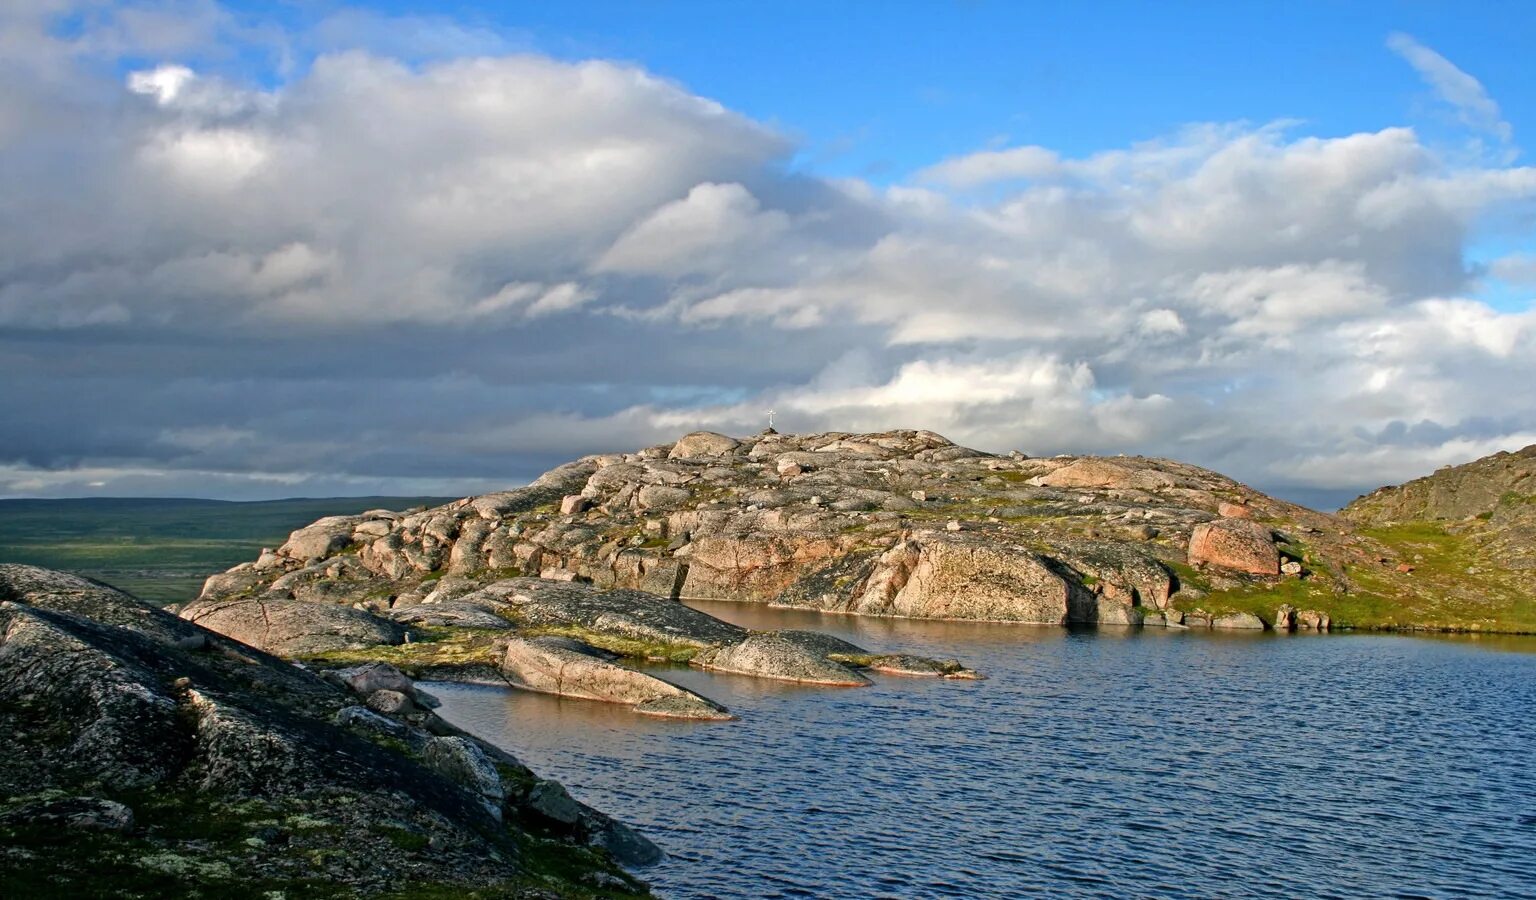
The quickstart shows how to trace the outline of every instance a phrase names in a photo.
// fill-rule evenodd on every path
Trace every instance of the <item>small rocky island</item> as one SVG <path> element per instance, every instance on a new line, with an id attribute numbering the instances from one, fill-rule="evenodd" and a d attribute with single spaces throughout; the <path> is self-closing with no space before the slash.
<path id="1" fill-rule="evenodd" d="M 752 633 L 689 608 L 679 600 L 731 600 L 848 614 L 1037 624 L 1293 631 L 1343 628 L 1526 631 L 1536 628 L 1529 591 L 1509 542 L 1529 548 L 1530 447 L 1501 469 L 1508 484 L 1454 511 L 1489 527 L 1470 530 L 1426 519 L 1418 506 L 1391 520 L 1391 488 L 1332 516 L 1279 500 L 1204 468 L 1156 458 L 998 455 L 962 447 L 931 431 L 784 435 L 771 431 L 743 439 L 703 431 L 635 452 L 589 456 L 558 467 L 526 487 L 459 500 L 437 508 L 325 518 L 295 532 L 285 544 L 211 579 L 182 617 L 276 654 L 332 666 L 384 660 L 417 677 L 492 681 L 538 691 L 627 704 L 640 714 L 727 719 L 729 711 L 635 664 L 655 661 L 825 685 L 864 685 L 868 672 L 975 678 L 961 663 L 867 649 L 811 632 Z"/>

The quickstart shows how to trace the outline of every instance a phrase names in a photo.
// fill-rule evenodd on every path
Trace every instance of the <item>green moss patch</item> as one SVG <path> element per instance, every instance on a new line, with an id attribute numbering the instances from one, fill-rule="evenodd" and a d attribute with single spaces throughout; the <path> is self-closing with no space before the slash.
<path id="1" fill-rule="evenodd" d="M 686 663 L 698 652 L 698 648 L 691 645 L 655 640 L 648 640 L 599 632 L 573 625 L 545 625 L 530 628 L 520 632 L 520 636 L 529 637 L 555 635 L 573 638 L 595 647 L 630 658 L 642 660 Z"/>
<path id="2" fill-rule="evenodd" d="M 371 662 L 389 663 L 412 677 L 418 677 L 423 670 L 434 668 L 472 667 L 497 664 L 493 646 L 495 639 L 506 633 L 499 630 L 441 626 L 410 626 L 411 643 L 392 646 L 383 645 L 364 648 L 330 651 L 306 657 L 305 661 L 323 666 L 343 666 Z"/>

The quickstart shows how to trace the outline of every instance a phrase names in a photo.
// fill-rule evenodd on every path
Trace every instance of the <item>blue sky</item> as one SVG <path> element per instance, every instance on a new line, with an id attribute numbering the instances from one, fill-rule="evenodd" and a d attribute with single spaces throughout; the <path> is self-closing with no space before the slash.
<path id="1" fill-rule="evenodd" d="M 1536 121 L 1536 7 L 1522 3 L 396 3 L 12 0 L 0 15 L 0 380 L 0 496 L 138 494 L 243 497 L 480 491 L 519 482 L 570 456 L 655 444 L 686 430 L 755 431 L 770 406 L 793 431 L 928 427 L 985 450 L 1163 454 L 1210 466 L 1270 490 L 1323 503 L 1536 438 L 1536 170 L 1524 146 Z"/>
<path id="2" fill-rule="evenodd" d="M 1536 43 L 1536 15 L 1528 3 L 1145 2 L 791 2 L 369 3 L 361 6 L 387 16 L 420 17 L 484 32 L 485 46 L 532 50 L 564 59 L 604 58 L 631 61 L 804 140 L 801 164 L 821 174 L 892 180 L 942 158 L 1001 142 L 1043 144 L 1074 155 L 1156 138 L 1192 122 L 1300 120 L 1311 134 L 1340 135 L 1411 121 L 1428 134 L 1451 132 L 1454 117 L 1385 42 L 1392 32 L 1409 33 L 1474 74 L 1495 97 L 1518 135 L 1536 114 L 1536 83 L 1529 60 Z M 252 19 L 281 19 L 297 30 L 357 4 L 297 3 L 285 9 L 268 4 L 236 4 Z"/>

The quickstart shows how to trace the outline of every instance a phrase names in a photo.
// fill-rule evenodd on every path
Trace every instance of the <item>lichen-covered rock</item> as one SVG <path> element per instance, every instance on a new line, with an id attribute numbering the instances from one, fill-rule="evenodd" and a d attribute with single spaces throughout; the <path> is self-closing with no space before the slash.
<path id="1" fill-rule="evenodd" d="M 572 647 L 569 641 L 511 638 L 505 642 L 500 669 L 510 684 L 521 689 L 573 698 L 596 700 L 633 706 L 637 712 L 668 717 L 723 720 L 733 718 L 725 708 L 705 698 L 658 678 L 617 665 L 603 658 L 602 654 Z"/>
<path id="2" fill-rule="evenodd" d="M 730 452 L 740 446 L 740 442 L 725 435 L 711 432 L 694 432 L 679 439 L 668 454 L 668 459 L 694 459 L 706 457 L 716 457 Z"/>
<path id="3" fill-rule="evenodd" d="M 462 736 L 444 736 L 428 739 L 422 752 L 422 760 L 426 766 L 451 781 L 469 790 L 478 797 L 491 815 L 500 821 L 507 791 L 493 760 L 476 741 Z M 574 817 L 567 824 L 574 824 Z"/>
<path id="4" fill-rule="evenodd" d="M 774 632 L 753 633 L 738 643 L 704 649 L 690 660 L 691 665 L 709 670 L 749 675 L 787 681 L 835 686 L 864 686 L 870 683 L 868 679 L 846 666 L 831 660 L 790 636 Z"/>
<path id="5" fill-rule="evenodd" d="M 940 677 L 969 680 L 981 680 L 983 676 L 974 670 L 966 668 L 955 660 L 939 660 L 905 654 L 885 654 L 871 657 L 867 665 L 867 670 L 887 674 L 914 677 Z"/>
<path id="6" fill-rule="evenodd" d="M 46 800 L 26 803 L 0 814 L 0 828 L 25 828 L 123 832 L 132 831 L 135 821 L 132 809 L 121 803 L 94 797 L 70 797 L 62 799 Z"/>
<path id="7" fill-rule="evenodd" d="M 124 591 L 81 576 L 27 565 L 0 564 L 0 601 L 26 602 L 30 606 L 79 616 L 100 624 L 120 627 L 170 643 L 205 635 L 204 630 L 143 603 Z"/>
<path id="8" fill-rule="evenodd" d="M 1044 558 L 1022 548 L 997 547 L 987 542 L 958 535 L 927 532 L 901 543 L 880 557 L 858 596 L 847 606 L 850 612 L 923 618 L 947 618 L 1051 624 L 1066 624 L 1073 595 L 1080 590 Z"/>
<path id="9" fill-rule="evenodd" d="M 503 617 L 474 603 L 450 601 L 443 603 L 406 605 L 389 609 L 383 615 L 391 620 L 406 625 L 448 626 L 470 628 L 500 630 L 511 629 L 514 625 Z"/>
<path id="10" fill-rule="evenodd" d="M 412 697 L 407 693 L 395 690 L 382 689 L 374 691 L 367 695 L 365 702 L 368 709 L 387 715 L 405 715 L 416 711 L 416 706 Z"/>
<path id="11" fill-rule="evenodd" d="M 845 542 L 831 536 L 812 533 L 769 533 L 697 535 L 679 556 L 685 558 L 688 568 L 681 595 L 693 599 L 771 599 L 783 592 L 805 571 L 845 552 Z"/>
<path id="12" fill-rule="evenodd" d="M 1112 603 L 1128 607 L 1167 608 L 1175 588 L 1175 579 L 1166 565 L 1136 545 L 1099 539 L 1082 540 L 1068 539 L 1061 542 L 1054 557 L 1082 576 L 1079 581 Z M 1070 615 L 1073 622 L 1087 623 L 1108 621 L 1104 615 L 1080 617 L 1074 609 Z"/>
<path id="13" fill-rule="evenodd" d="M 338 670 L 333 674 L 340 679 L 354 692 L 365 697 L 379 690 L 392 690 L 408 694 L 414 691 L 414 683 L 397 668 L 385 663 L 369 663 L 364 665 Z"/>
<path id="14" fill-rule="evenodd" d="M 564 786 L 555 781 L 539 780 L 529 792 L 527 804 L 531 810 L 550 820 L 567 825 L 575 824 L 581 817 L 581 807 L 569 794 Z"/>
<path id="15" fill-rule="evenodd" d="M 1210 621 L 1210 627 L 1214 629 L 1243 630 L 1265 630 L 1265 623 L 1257 616 L 1251 613 L 1239 612 L 1215 617 Z"/>
<path id="16" fill-rule="evenodd" d="M 1459 466 L 1446 466 L 1427 476 L 1395 486 L 1383 487 L 1350 503 L 1341 513 L 1346 519 L 1369 525 L 1423 521 L 1455 522 L 1508 509 L 1531 505 L 1536 493 L 1536 443 L 1516 451 L 1496 453 Z"/>
<path id="17" fill-rule="evenodd" d="M 1037 478 L 1037 484 L 1053 487 L 1154 490 L 1175 486 L 1175 481 L 1170 475 L 1156 469 L 1134 468 L 1114 462 L 1091 458 L 1080 459 Z"/>
<path id="18" fill-rule="evenodd" d="M 1331 628 L 1331 618 L 1327 613 L 1316 610 L 1301 610 L 1296 613 L 1296 625 L 1299 630 L 1314 630 L 1320 632 L 1328 632 Z"/>
<path id="19" fill-rule="evenodd" d="M 738 640 L 745 634 L 745 630 L 663 597 L 627 589 L 603 590 L 591 585 L 554 582 L 541 579 L 519 578 L 493 583 L 481 591 L 463 598 L 463 602 L 474 602 L 490 597 L 501 604 L 507 615 L 526 625 L 537 626 L 570 626 L 643 641 L 697 647 Z"/>
<path id="20" fill-rule="evenodd" d="M 358 521 L 357 517 L 330 517 L 293 532 L 288 539 L 277 551 L 278 555 L 300 560 L 316 559 L 330 556 L 349 546 L 353 541 L 354 526 Z"/>
<path id="21" fill-rule="evenodd" d="M 1207 564 L 1254 575 L 1276 576 L 1280 574 L 1281 559 L 1270 528 L 1252 520 L 1227 518 L 1195 526 L 1189 542 L 1188 557 L 1191 564 Z"/>
<path id="22" fill-rule="evenodd" d="M 647 484 L 639 488 L 634 495 L 636 502 L 640 508 L 650 510 L 675 508 L 689 502 L 693 493 L 684 488 L 660 484 Z"/>
<path id="23" fill-rule="evenodd" d="M 1137 626 L 1144 624 L 1145 612 L 1129 600 L 1098 593 L 1074 602 L 1071 620 L 1075 623 L 1106 625 Z"/>
<path id="24" fill-rule="evenodd" d="M 495 792 L 504 770 L 526 785 L 538 780 L 514 759 L 437 720 L 434 734 L 402 720 L 360 710 L 348 691 L 316 675 L 101 585 L 31 567 L 0 565 L 0 730 L 8 740 L 0 759 L 0 845 L 46 843 L 48 854 L 0 854 L 0 881 L 13 896 L 106 896 L 118 887 L 126 860 L 156 860 L 153 894 L 247 894 L 251 884 L 299 893 L 320 881 L 345 894 L 375 895 L 408 883 L 445 894 L 516 893 L 527 883 L 520 821 L 533 814 L 522 791 Z M 572 875 L 609 878 L 622 895 L 644 890 L 606 856 L 637 864 L 656 859 L 657 848 L 620 824 L 578 804 L 575 820 L 542 829 L 541 837 L 568 852 Z M 390 672 L 375 670 L 357 680 L 362 688 L 395 681 Z"/>
<path id="25" fill-rule="evenodd" d="M 195 602 L 182 610 L 180 616 L 203 627 L 266 651 L 287 655 L 308 655 L 329 651 L 399 644 L 404 640 L 405 629 L 399 624 L 358 609 L 341 606 L 257 596 L 239 599 Z"/>
<path id="26" fill-rule="evenodd" d="M 126 788 L 144 787 L 165 781 L 178 768 L 178 760 L 189 751 L 189 736 L 179 727 L 177 699 L 143 684 L 147 673 L 121 662 L 99 646 L 103 637 L 92 628 L 82 628 L 67 614 L 12 601 L 0 604 L 0 703 L 36 709 L 42 718 L 58 721 L 66 727 L 52 741 L 56 764 L 65 771 Z M 133 646 L 135 641 L 125 636 L 124 643 Z M 13 746 L 5 756 L 17 753 Z"/>

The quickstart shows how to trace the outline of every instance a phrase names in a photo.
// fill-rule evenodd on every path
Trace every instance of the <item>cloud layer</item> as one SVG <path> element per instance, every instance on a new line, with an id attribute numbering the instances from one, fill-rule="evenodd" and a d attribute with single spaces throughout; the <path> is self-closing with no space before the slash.
<path id="1" fill-rule="evenodd" d="M 893 185 L 819 179 L 789 167 L 796 146 L 782 134 L 641 68 L 605 61 L 565 62 L 476 39 L 477 57 L 346 47 L 328 22 L 325 53 L 268 84 L 234 80 L 196 62 L 209 46 L 248 47 L 266 38 L 235 30 L 213 5 L 180 28 L 113 9 L 62 38 L 55 11 L 0 13 L 6 96 L 0 99 L 0 466 L 0 494 L 213 494 L 229 496 L 480 490 L 515 482 L 575 453 L 636 447 L 692 428 L 757 431 L 769 406 L 791 430 L 926 427 L 991 450 L 1141 452 L 1178 456 L 1296 496 L 1337 496 L 1536 439 L 1536 313 L 1474 300 L 1490 273 L 1517 285 L 1531 261 L 1517 254 L 1483 268 L 1467 261 L 1470 242 L 1493 227 L 1529 228 L 1536 201 L 1536 169 L 1439 153 L 1408 128 L 1323 138 L 1286 126 L 1201 125 L 1146 143 L 1073 158 L 1043 147 L 995 148 L 941 161 Z M 1510 128 L 1477 82 L 1410 37 L 1391 44 L 1469 117 L 1467 124 L 1508 144 Z"/>

